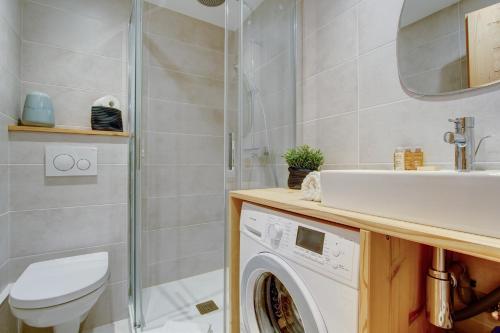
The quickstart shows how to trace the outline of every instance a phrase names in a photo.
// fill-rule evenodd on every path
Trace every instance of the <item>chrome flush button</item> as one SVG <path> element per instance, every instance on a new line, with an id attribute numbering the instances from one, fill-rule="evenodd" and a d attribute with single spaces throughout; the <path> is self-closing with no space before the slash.
<path id="1" fill-rule="evenodd" d="M 88 170 L 90 168 L 91 164 L 89 160 L 87 159 L 80 159 L 77 163 L 77 168 L 80 170 Z"/>

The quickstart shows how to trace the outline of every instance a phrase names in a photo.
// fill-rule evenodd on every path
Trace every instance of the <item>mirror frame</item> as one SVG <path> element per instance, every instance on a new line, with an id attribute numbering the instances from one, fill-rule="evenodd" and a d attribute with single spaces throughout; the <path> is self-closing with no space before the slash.
<path id="1" fill-rule="evenodd" d="M 432 97 L 449 96 L 462 94 L 474 91 L 480 91 L 486 88 L 491 88 L 500 84 L 500 80 L 478 87 L 468 88 L 457 90 L 445 92 L 437 93 L 424 93 L 416 91 L 406 85 L 401 72 L 400 61 L 400 47 L 399 36 L 400 32 L 403 13 L 407 2 L 411 1 L 413 0 L 404 0 L 401 9 L 399 16 L 396 38 L 396 54 L 397 68 L 399 80 L 404 90 L 411 93 L 413 95 L 423 97 Z M 418 0 L 421 1 L 434 1 L 432 0 Z"/>

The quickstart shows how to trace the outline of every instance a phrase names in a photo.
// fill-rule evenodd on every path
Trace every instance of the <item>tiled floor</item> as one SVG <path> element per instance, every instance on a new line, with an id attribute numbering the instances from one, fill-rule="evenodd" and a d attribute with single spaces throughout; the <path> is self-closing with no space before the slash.
<path id="1" fill-rule="evenodd" d="M 146 333 L 223 333 L 223 269 L 144 289 L 143 294 L 143 309 L 147 325 L 142 331 Z M 99 327 L 84 333 L 129 333 L 129 320 L 123 320 L 109 325 Z M 219 306 L 219 310 L 203 315 L 199 315 L 195 305 L 212 299 Z"/>

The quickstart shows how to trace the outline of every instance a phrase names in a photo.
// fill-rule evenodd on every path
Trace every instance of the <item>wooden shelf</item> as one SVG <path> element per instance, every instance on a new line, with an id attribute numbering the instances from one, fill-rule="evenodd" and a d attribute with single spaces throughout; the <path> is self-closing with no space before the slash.
<path id="1" fill-rule="evenodd" d="M 52 128 L 46 127 L 21 126 L 17 125 L 9 125 L 8 128 L 9 132 L 27 132 L 50 133 L 66 134 L 79 135 L 88 135 L 107 136 L 126 137 L 130 136 L 128 132 L 100 131 L 92 130 L 75 129 L 67 128 L 60 128 L 56 127 Z"/>

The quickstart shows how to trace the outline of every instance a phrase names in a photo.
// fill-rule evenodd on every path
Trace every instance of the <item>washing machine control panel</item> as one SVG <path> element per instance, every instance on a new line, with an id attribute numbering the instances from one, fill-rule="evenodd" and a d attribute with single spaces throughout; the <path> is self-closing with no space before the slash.
<path id="1" fill-rule="evenodd" d="M 271 250 L 308 268 L 356 287 L 358 283 L 359 261 L 359 232 L 318 222 L 308 220 L 303 218 L 277 212 L 269 215 L 270 210 L 259 207 L 258 208 L 244 211 L 241 226 Z"/>

